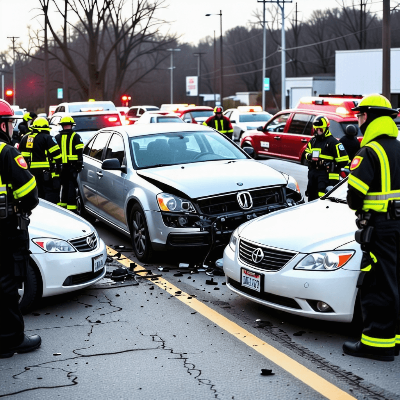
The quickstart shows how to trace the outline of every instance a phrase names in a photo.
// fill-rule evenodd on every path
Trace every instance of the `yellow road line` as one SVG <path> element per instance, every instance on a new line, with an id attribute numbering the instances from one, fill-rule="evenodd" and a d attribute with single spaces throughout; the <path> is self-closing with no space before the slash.
<path id="1" fill-rule="evenodd" d="M 181 290 L 163 278 L 158 278 L 158 281 L 152 281 L 152 283 L 172 295 L 182 302 L 208 319 L 274 363 L 322 395 L 329 399 L 336 400 L 355 400 L 355 398 L 304 366 L 277 349 L 263 341 L 248 331 L 188 294 L 183 292 L 177 297 L 176 292 Z M 116 261 L 129 268 L 131 260 L 126 259 Z M 117 252 L 107 246 L 108 255 L 115 255 Z M 135 271 L 146 269 L 138 265 L 135 269 Z"/>

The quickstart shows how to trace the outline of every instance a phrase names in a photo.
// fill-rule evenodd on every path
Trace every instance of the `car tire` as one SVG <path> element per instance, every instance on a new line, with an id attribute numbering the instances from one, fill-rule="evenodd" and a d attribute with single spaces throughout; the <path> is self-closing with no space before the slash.
<path id="1" fill-rule="evenodd" d="M 135 204 L 132 208 L 130 215 L 131 236 L 133 249 L 137 259 L 143 262 L 149 262 L 153 258 L 154 254 L 150 240 L 146 219 L 143 210 L 139 204 Z"/>
<path id="2" fill-rule="evenodd" d="M 251 143 L 247 142 L 244 142 L 242 146 L 241 147 L 241 148 L 248 147 L 249 147 L 253 148 L 254 154 L 253 159 L 258 159 L 258 155 L 255 150 Z"/>
<path id="3" fill-rule="evenodd" d="M 35 307 L 36 303 L 41 297 L 41 280 L 39 271 L 32 265 L 32 261 L 30 261 L 27 270 L 27 274 L 26 281 L 22 284 L 22 288 L 18 290 L 21 297 L 19 304 L 21 312 L 25 314 L 31 311 Z"/>
<path id="4" fill-rule="evenodd" d="M 92 224 L 96 221 L 96 217 L 93 216 L 86 211 L 82 198 L 79 192 L 78 191 L 77 200 L 77 214 Z"/>

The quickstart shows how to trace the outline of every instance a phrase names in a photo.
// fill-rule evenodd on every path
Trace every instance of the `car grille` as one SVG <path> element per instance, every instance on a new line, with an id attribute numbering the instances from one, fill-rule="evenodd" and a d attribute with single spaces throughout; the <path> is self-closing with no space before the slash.
<path id="1" fill-rule="evenodd" d="M 249 265 L 262 269 L 270 271 L 276 271 L 280 269 L 286 265 L 297 253 L 296 252 L 280 249 L 272 248 L 252 243 L 241 239 L 239 245 L 239 259 Z M 264 252 L 264 256 L 260 263 L 255 263 L 252 258 L 252 254 L 256 249 L 260 249 Z"/>
<path id="2" fill-rule="evenodd" d="M 188 234 L 169 233 L 167 241 L 169 245 L 174 246 L 180 246 L 184 247 L 189 246 L 201 246 L 209 244 L 209 232 L 200 232 L 202 233 Z"/>
<path id="3" fill-rule="evenodd" d="M 253 297 L 275 304 L 295 309 L 301 309 L 298 303 L 293 299 L 269 293 L 263 292 L 260 293 L 245 287 L 241 286 L 239 282 L 237 282 L 230 278 L 228 278 L 228 283 L 237 290 L 246 294 Z"/>
<path id="4" fill-rule="evenodd" d="M 69 242 L 77 251 L 82 252 L 88 252 L 93 250 L 97 248 L 97 244 L 98 245 L 96 236 L 94 232 L 93 231 L 90 235 L 83 237 L 69 240 Z"/>
<path id="5" fill-rule="evenodd" d="M 249 210 L 244 210 L 240 207 L 237 198 L 237 194 L 241 192 L 230 193 L 206 198 L 201 198 L 196 201 L 200 209 L 201 213 L 209 215 L 215 215 L 240 211 L 248 211 L 262 207 L 283 202 L 283 193 L 281 187 L 267 187 L 265 188 L 260 188 L 251 190 L 247 190 L 251 195 L 253 203 L 253 207 Z"/>
<path id="6" fill-rule="evenodd" d="M 104 266 L 103 268 L 96 272 L 95 273 L 91 272 L 83 273 L 75 275 L 72 275 L 65 279 L 63 286 L 72 286 L 86 283 L 91 281 L 95 279 L 101 275 L 104 271 Z"/>

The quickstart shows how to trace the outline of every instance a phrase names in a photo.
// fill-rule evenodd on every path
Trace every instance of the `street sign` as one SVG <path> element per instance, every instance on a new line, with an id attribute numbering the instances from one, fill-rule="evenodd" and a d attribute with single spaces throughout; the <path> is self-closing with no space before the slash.
<path id="1" fill-rule="evenodd" d="M 269 77 L 265 77 L 264 80 L 264 89 L 265 91 L 269 91 L 270 89 L 270 79 Z"/>
<path id="2" fill-rule="evenodd" d="M 187 76 L 186 79 L 186 95 L 189 96 L 197 96 L 198 94 L 198 77 L 196 76 Z"/>
<path id="3" fill-rule="evenodd" d="M 58 88 L 57 91 L 57 99 L 63 99 L 63 88 Z"/>

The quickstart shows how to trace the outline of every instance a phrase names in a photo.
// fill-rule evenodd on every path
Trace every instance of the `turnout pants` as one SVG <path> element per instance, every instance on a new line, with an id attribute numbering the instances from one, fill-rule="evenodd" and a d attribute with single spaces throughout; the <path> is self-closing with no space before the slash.
<path id="1" fill-rule="evenodd" d="M 15 215 L 4 220 L 0 220 L 0 253 L 1 251 L 0 263 L 0 352 L 3 352 L 22 343 L 24 336 L 24 323 L 22 315 L 19 308 L 18 282 L 23 280 L 26 274 L 24 263 L 28 262 L 28 254 L 25 246 L 29 240 L 27 231 L 23 231 L 17 230 L 17 223 Z"/>
<path id="2" fill-rule="evenodd" d="M 324 169 L 309 169 L 308 174 L 308 178 L 307 191 L 308 201 L 314 200 L 320 197 L 325 194 L 325 190 L 329 185 L 329 176 L 328 172 Z"/>
<path id="3" fill-rule="evenodd" d="M 55 204 L 59 203 L 60 199 L 60 187 L 59 180 L 57 183 L 57 178 L 52 178 L 50 173 L 50 179 L 45 180 L 44 174 L 42 169 L 37 169 L 33 168 L 29 170 L 35 177 L 38 190 L 39 197 L 48 201 Z"/>
<path id="4" fill-rule="evenodd" d="M 399 317 L 400 307 L 399 291 L 400 285 L 400 220 L 388 220 L 385 214 L 375 213 L 369 225 L 374 226 L 374 230 L 369 248 L 371 255 L 374 260 L 371 264 L 371 268 L 365 275 L 360 291 L 360 296 L 363 319 L 363 330 L 361 342 L 366 345 L 371 346 L 377 349 L 382 348 L 393 348 L 396 344 L 400 347 L 400 321 Z"/>
<path id="5" fill-rule="evenodd" d="M 77 183 L 76 182 L 77 174 L 76 169 L 68 165 L 64 164 L 62 172 L 60 177 L 62 186 L 61 191 L 61 201 L 58 205 L 72 211 L 76 211 L 77 207 L 76 200 L 76 187 Z"/>

